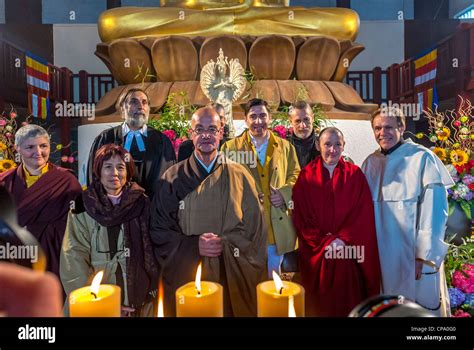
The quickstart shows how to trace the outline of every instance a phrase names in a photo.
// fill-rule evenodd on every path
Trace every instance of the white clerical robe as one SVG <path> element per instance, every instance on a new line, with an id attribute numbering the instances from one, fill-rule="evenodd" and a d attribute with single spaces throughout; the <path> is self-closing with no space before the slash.
<path id="1" fill-rule="evenodd" d="M 442 265 L 448 246 L 444 241 L 448 209 L 446 189 L 454 184 L 447 170 L 437 156 L 425 147 L 414 143 L 409 139 L 387 156 L 378 150 L 368 156 L 361 167 L 371 189 L 374 205 L 378 243 L 382 275 L 382 294 L 402 295 L 439 315 L 449 315 L 449 299 L 440 298 L 441 293 L 445 296 L 446 284 Z M 422 276 L 420 280 L 415 280 L 415 258 L 421 258 L 432 265 L 423 264 Z"/>

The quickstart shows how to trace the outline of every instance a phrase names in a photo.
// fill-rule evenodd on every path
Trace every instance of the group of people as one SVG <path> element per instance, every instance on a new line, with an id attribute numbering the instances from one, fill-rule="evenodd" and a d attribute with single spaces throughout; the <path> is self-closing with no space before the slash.
<path id="1" fill-rule="evenodd" d="M 285 254 L 297 251 L 300 280 L 306 291 L 306 316 L 347 316 L 354 307 L 369 297 L 380 294 L 402 295 L 438 315 L 446 315 L 442 266 L 446 249 L 444 233 L 447 216 L 446 188 L 453 184 L 443 165 L 430 150 L 402 138 L 406 119 L 397 109 L 375 111 L 371 118 L 375 138 L 381 148 L 368 156 L 361 168 L 343 159 L 344 135 L 335 127 L 325 128 L 317 135 L 313 127 L 314 116 L 310 105 L 304 102 L 294 103 L 288 112 L 294 131 L 287 141 L 270 131 L 271 113 L 265 100 L 251 99 L 245 106 L 246 131 L 231 140 L 225 132 L 225 116 L 222 106 L 214 104 L 197 109 L 191 117 L 190 141 L 181 146 L 178 163 L 171 142 L 165 135 L 147 125 L 150 109 L 148 96 L 142 89 L 130 89 L 119 101 L 124 123 L 97 135 L 90 151 L 87 186 L 84 191 L 71 171 L 49 163 L 50 142 L 48 133 L 41 127 L 30 124 L 18 129 L 14 144 L 22 159 L 19 166 L 0 175 L 0 183 L 13 195 L 18 208 L 20 225 L 25 226 L 38 240 L 48 259 L 47 269 L 60 277 L 66 296 L 75 289 L 88 285 L 97 271 L 104 270 L 103 283 L 120 285 L 122 292 L 122 314 L 130 316 L 152 316 L 158 282 L 164 285 L 165 316 L 175 316 L 175 290 L 193 279 L 199 262 L 203 264 L 203 280 L 218 282 L 224 287 L 224 316 L 256 316 L 256 286 L 276 272 L 280 273 Z"/>

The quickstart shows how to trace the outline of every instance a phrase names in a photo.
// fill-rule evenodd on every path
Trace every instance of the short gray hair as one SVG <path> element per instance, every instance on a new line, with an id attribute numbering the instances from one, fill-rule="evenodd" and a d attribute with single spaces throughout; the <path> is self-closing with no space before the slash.
<path id="1" fill-rule="evenodd" d="M 28 124 L 18 129 L 18 130 L 15 134 L 15 146 L 19 146 L 29 138 L 44 137 L 48 138 L 48 144 L 50 141 L 50 137 L 47 131 L 42 127 L 37 125 L 32 124 Z"/>
<path id="2" fill-rule="evenodd" d="M 325 127 L 319 134 L 319 139 L 321 139 L 322 135 L 325 133 L 333 134 L 337 135 L 337 136 L 342 138 L 343 141 L 345 141 L 344 138 L 344 136 L 341 130 L 335 127 Z"/>

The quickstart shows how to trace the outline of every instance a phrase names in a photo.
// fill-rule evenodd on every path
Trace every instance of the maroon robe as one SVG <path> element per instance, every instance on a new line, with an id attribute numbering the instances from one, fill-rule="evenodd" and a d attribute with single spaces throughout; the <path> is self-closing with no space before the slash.
<path id="1" fill-rule="evenodd" d="M 68 212 L 71 208 L 71 204 L 82 191 L 80 184 L 70 170 L 56 166 L 48 162 L 49 170 L 36 181 L 31 187 L 27 188 L 22 163 L 16 168 L 0 174 L 0 181 L 13 196 L 17 209 L 18 222 L 20 226 L 25 227 L 39 242 L 47 258 L 47 270 L 52 272 L 59 276 L 59 259 L 63 237 L 65 232 Z"/>
<path id="2" fill-rule="evenodd" d="M 302 282 L 306 292 L 306 307 L 308 316 L 325 316 L 346 317 L 354 307 L 368 297 L 379 294 L 380 288 L 380 268 L 377 245 L 373 206 L 369 187 L 360 168 L 340 159 L 334 170 L 332 179 L 323 164 L 322 157 L 318 157 L 302 170 L 293 189 L 294 212 L 293 219 L 299 238 L 299 259 Z M 338 237 L 348 247 L 364 247 L 363 259 L 354 254 L 347 254 L 342 258 L 328 257 L 327 248 Z"/>

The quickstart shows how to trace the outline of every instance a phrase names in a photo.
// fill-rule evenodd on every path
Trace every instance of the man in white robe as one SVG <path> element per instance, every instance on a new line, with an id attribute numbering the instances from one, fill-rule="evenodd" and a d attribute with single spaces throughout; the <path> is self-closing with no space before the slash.
<path id="1" fill-rule="evenodd" d="M 445 278 L 442 264 L 447 251 L 448 246 L 444 241 L 446 224 L 448 213 L 447 188 L 454 184 L 445 167 L 435 154 L 426 148 L 413 142 L 409 139 L 403 140 L 402 136 L 405 129 L 405 118 L 398 109 L 376 111 L 372 116 L 372 126 L 376 140 L 381 148 L 367 157 L 362 166 L 371 190 L 374 204 L 376 227 L 382 274 L 382 294 L 400 295 L 421 305 L 436 315 L 449 316 L 449 300 L 447 296 Z"/>

